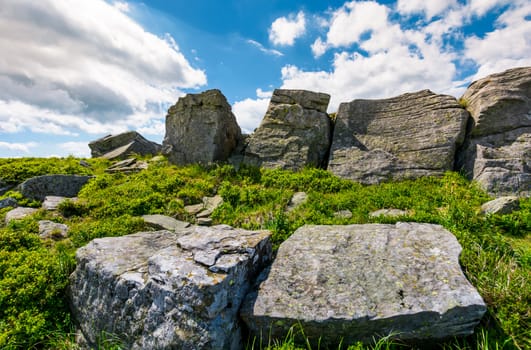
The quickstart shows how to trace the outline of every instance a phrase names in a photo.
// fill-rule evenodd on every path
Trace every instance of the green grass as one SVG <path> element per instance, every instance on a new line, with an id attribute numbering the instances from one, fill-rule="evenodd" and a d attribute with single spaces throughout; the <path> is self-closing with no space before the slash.
<path id="1" fill-rule="evenodd" d="M 303 224 L 345 224 L 406 221 L 424 222 L 441 224 L 456 235 L 463 248 L 460 261 L 466 275 L 488 304 L 488 312 L 474 336 L 441 344 L 444 349 L 530 349 L 531 262 L 531 199 L 521 199 L 521 209 L 511 214 L 486 217 L 480 214 L 480 205 L 491 198 L 475 185 L 456 173 L 448 173 L 439 178 L 429 178 L 368 186 L 340 179 L 323 170 L 305 169 L 299 173 L 243 167 L 238 172 L 229 166 L 198 167 L 174 167 L 164 161 L 153 163 L 148 170 L 128 175 L 103 173 L 108 161 L 89 160 L 90 168 L 79 166 L 79 159 L 70 157 L 62 159 L 0 159 L 0 177 L 12 184 L 21 182 L 29 177 L 49 173 L 74 173 L 96 175 L 81 192 L 77 203 L 70 202 L 59 206 L 59 216 L 40 210 L 31 218 L 0 226 L 0 348 L 13 349 L 40 348 L 74 349 L 73 327 L 66 304 L 65 291 L 69 275 L 75 267 L 74 253 L 77 248 L 98 237 L 119 236 L 147 229 L 139 216 L 146 214 L 164 214 L 183 220 L 191 219 L 184 210 L 185 205 L 199 203 L 202 197 L 220 194 L 226 202 L 213 213 L 214 224 L 222 223 L 249 229 L 271 229 L 275 248 Z M 43 241 L 37 236 L 37 219 L 46 219 L 65 223 L 70 227 L 69 238 L 63 242 Z M 284 340 L 273 340 L 266 348 L 249 339 L 248 349 L 310 349 L 309 343 L 296 344 L 292 334 L 288 334 Z M 404 347 L 390 338 L 383 338 L 371 345 L 343 344 L 342 349 L 383 349 Z M 410 214 L 399 218 L 370 218 L 369 212 L 384 208 L 406 209 Z M 283 211 L 296 191 L 307 191 L 309 201 L 289 213 Z M 332 214 L 340 210 L 351 210 L 352 218 L 337 218 Z M 119 349 L 110 336 L 100 348 Z M 18 193 L 12 191 L 1 197 L 14 196 L 23 201 Z M 1 223 L 8 208 L 0 211 Z"/>

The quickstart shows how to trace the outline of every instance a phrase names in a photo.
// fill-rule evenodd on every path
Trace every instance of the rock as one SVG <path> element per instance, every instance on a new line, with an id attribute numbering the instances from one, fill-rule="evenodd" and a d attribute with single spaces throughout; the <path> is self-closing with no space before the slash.
<path id="1" fill-rule="evenodd" d="M 1 177 L 0 179 L 0 196 L 5 194 L 7 191 L 11 190 L 14 186 L 5 182 Z"/>
<path id="2" fill-rule="evenodd" d="M 158 230 L 167 230 L 175 232 L 187 228 L 192 224 L 186 222 L 180 221 L 168 216 L 155 214 L 157 215 L 143 215 L 142 217 L 145 223 Z"/>
<path id="3" fill-rule="evenodd" d="M 1 199 L 0 202 L 0 209 L 2 209 L 8 207 L 13 207 L 13 208 L 17 207 L 18 203 L 17 200 L 11 197 L 6 197 L 8 198 Z"/>
<path id="4" fill-rule="evenodd" d="M 461 248 L 455 237 L 441 226 L 432 224 L 408 223 L 398 223 L 394 225 L 382 224 L 319 226 L 303 226 L 282 244 L 270 269 L 262 274 L 263 281 L 256 290 L 248 294 L 242 306 L 241 315 L 250 330 L 264 341 L 271 339 L 284 339 L 291 326 L 301 326 L 312 345 L 320 343 L 321 347 L 337 348 L 337 342 L 342 338 L 344 346 L 358 341 L 372 342 L 373 338 L 389 335 L 410 342 L 420 341 L 424 343 L 471 334 L 485 312 L 486 307 L 480 295 L 463 275 L 458 260 Z"/>
<path id="5" fill-rule="evenodd" d="M 5 216 L 5 222 L 7 225 L 10 221 L 15 220 L 21 219 L 33 214 L 38 210 L 34 208 L 22 207 L 17 207 L 7 212 Z"/>
<path id="6" fill-rule="evenodd" d="M 519 198 L 515 196 L 504 196 L 506 197 L 501 197 L 485 203 L 481 207 L 481 212 L 488 215 L 495 214 L 508 214 L 514 211 L 519 209 Z"/>
<path id="7" fill-rule="evenodd" d="M 134 158 L 129 158 L 118 162 L 112 165 L 104 171 L 108 173 L 115 173 L 119 172 L 126 173 L 131 173 L 140 171 L 148 168 L 148 163 L 144 161 L 140 161 Z"/>
<path id="8" fill-rule="evenodd" d="M 86 168 L 92 168 L 90 164 L 86 161 L 82 159 L 79 161 L 79 165 Z"/>
<path id="9" fill-rule="evenodd" d="M 308 197 L 306 193 L 304 192 L 297 192 L 295 193 L 294 193 L 288 204 L 287 209 L 286 207 L 286 212 L 290 212 L 307 202 Z"/>
<path id="10" fill-rule="evenodd" d="M 219 90 L 209 90 L 199 94 L 188 94 L 184 97 L 179 98 L 178 102 L 168 110 L 166 118 L 166 132 L 163 144 L 163 152 L 171 163 L 179 165 L 194 164 L 192 163 L 207 164 L 219 161 L 226 161 L 236 146 L 241 136 L 241 131 L 226 99 Z"/>
<path id="11" fill-rule="evenodd" d="M 469 178 L 477 181 L 483 189 L 497 196 L 517 194 L 521 196 L 531 196 L 531 67 L 522 67 L 508 70 L 504 72 L 488 76 L 472 83 L 465 92 L 461 100 L 471 114 L 466 141 L 457 158 L 457 166 L 467 174 Z"/>
<path id="12" fill-rule="evenodd" d="M 74 202 L 78 200 L 78 198 L 76 197 L 71 198 L 60 196 L 46 196 L 42 204 L 42 208 L 52 211 L 53 210 L 57 210 L 58 206 L 63 202 L 67 200 L 74 201 Z"/>
<path id="13" fill-rule="evenodd" d="M 197 218 L 197 225 L 202 226 L 211 226 L 213 222 L 213 220 L 209 217 L 201 217 Z"/>
<path id="14" fill-rule="evenodd" d="M 396 209 L 381 209 L 372 212 L 368 215 L 371 217 L 377 217 L 381 216 L 392 217 L 405 216 L 409 215 L 409 212 L 404 210 Z"/>
<path id="15" fill-rule="evenodd" d="M 59 240 L 67 238 L 68 227 L 67 225 L 47 220 L 41 220 L 38 222 L 39 228 L 39 236 L 44 239 L 50 239 Z"/>
<path id="16" fill-rule="evenodd" d="M 114 159 L 124 159 L 135 154 L 143 156 L 148 155 L 155 155 L 161 151 L 161 145 L 146 139 L 136 131 L 130 131 L 115 135 L 109 135 L 89 143 L 92 157 L 100 157 L 113 160 Z"/>
<path id="17" fill-rule="evenodd" d="M 195 215 L 202 211 L 204 208 L 204 204 L 202 203 L 198 203 L 200 204 L 189 205 L 185 206 L 184 209 L 187 213 L 191 215 Z"/>
<path id="18" fill-rule="evenodd" d="M 196 214 L 197 218 L 202 218 L 209 217 L 213 212 L 216 209 L 223 203 L 223 199 L 221 196 L 217 195 L 213 197 L 203 197 L 203 209 L 199 212 Z"/>
<path id="19" fill-rule="evenodd" d="M 70 278 L 69 292 L 73 314 L 80 327 L 85 339 L 94 347 L 103 331 L 120 336 L 125 349 L 238 349 L 242 347 L 238 310 L 254 276 L 271 258 L 270 231 L 247 231 L 222 225 L 207 228 L 195 226 L 174 233 L 169 231 L 143 232 L 121 237 L 96 239 L 78 250 L 76 256 L 77 266 Z"/>
<path id="20" fill-rule="evenodd" d="M 300 170 L 306 166 L 321 167 L 326 167 L 327 158 L 331 140 L 332 122 L 326 112 L 330 97 L 328 94 L 312 92 L 303 90 L 291 90 L 275 89 L 267 111 L 260 125 L 247 141 L 247 145 L 244 151 L 243 163 L 255 166 L 260 166 L 268 168 L 279 168 L 293 170 Z"/>
<path id="21" fill-rule="evenodd" d="M 44 175 L 31 178 L 27 180 L 20 185 L 20 192 L 27 198 L 43 201 L 46 196 L 76 197 L 81 189 L 93 176 L 71 175 Z"/>
<path id="22" fill-rule="evenodd" d="M 414 93 L 404 94 L 393 98 L 378 100 L 357 100 L 341 104 L 337 113 L 328 169 L 338 176 L 367 184 L 374 184 L 384 181 L 414 178 L 425 176 L 438 176 L 449 170 L 453 170 L 455 151 L 463 142 L 468 114 L 458 103 L 455 97 L 435 94 L 427 89 Z"/>
<path id="23" fill-rule="evenodd" d="M 351 211 L 349 210 L 342 210 L 338 211 L 333 214 L 335 218 L 345 219 L 349 219 L 352 218 L 353 215 Z"/>

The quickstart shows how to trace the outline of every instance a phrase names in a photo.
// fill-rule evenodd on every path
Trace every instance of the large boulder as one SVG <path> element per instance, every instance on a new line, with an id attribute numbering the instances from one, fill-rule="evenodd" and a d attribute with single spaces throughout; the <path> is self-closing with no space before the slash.
<path id="1" fill-rule="evenodd" d="M 328 94 L 299 90 L 292 90 L 276 89 L 273 94 L 267 111 L 260 125 L 247 141 L 247 145 L 244 151 L 243 163 L 257 166 L 295 170 L 299 170 L 306 166 L 321 167 L 326 167 L 327 158 L 331 140 L 332 123 L 326 112 L 330 98 Z"/>
<path id="2" fill-rule="evenodd" d="M 391 336 L 405 341 L 429 343 L 452 337 L 471 334 L 485 312 L 486 307 L 480 295 L 464 276 L 459 263 L 460 245 L 452 234 L 439 225 L 414 223 L 397 223 L 396 225 L 376 224 L 337 226 L 303 226 L 282 244 L 270 269 L 263 274 L 264 278 L 257 290 L 248 294 L 242 306 L 241 315 L 251 331 L 265 342 L 271 339 L 283 339 L 291 326 L 301 327 L 311 343 L 337 348 L 337 341 L 343 340 L 344 345 L 359 341 L 370 342 L 376 337 Z"/>
<path id="3" fill-rule="evenodd" d="M 114 159 L 125 159 L 135 154 L 142 155 L 155 155 L 161 152 L 161 145 L 146 139 L 136 131 L 129 131 L 116 135 L 109 135 L 89 143 L 92 157 L 100 157 L 113 160 Z"/>
<path id="4" fill-rule="evenodd" d="M 179 165 L 194 164 L 192 163 L 206 164 L 218 161 L 226 161 L 237 145 L 241 137 L 241 130 L 224 95 L 218 90 L 214 89 L 198 94 L 188 94 L 184 97 L 179 98 L 178 102 L 169 109 L 166 118 L 166 132 L 163 144 L 163 152 L 170 162 Z"/>
<path id="5" fill-rule="evenodd" d="M 270 231 L 246 231 L 221 225 L 208 228 L 195 226 L 175 232 L 165 231 L 143 232 L 121 237 L 96 239 L 76 252 L 77 267 L 70 279 L 70 296 L 72 311 L 88 346 L 95 346 L 104 333 L 116 335 L 127 349 L 240 349 L 242 343 L 238 310 L 253 278 L 271 258 Z"/>
<path id="6" fill-rule="evenodd" d="M 435 94 L 427 89 L 414 93 L 408 93 L 393 98 L 377 100 L 356 100 L 340 105 L 336 119 L 328 169 L 338 176 L 368 184 L 378 183 L 384 181 L 438 175 L 454 168 L 454 159 L 456 150 L 463 142 L 468 114 L 458 103 L 455 97 Z"/>
<path id="7" fill-rule="evenodd" d="M 42 201 L 48 196 L 76 197 L 81 189 L 93 176 L 77 175 L 67 175 L 55 174 L 53 175 L 44 175 L 31 178 L 27 180 L 20 185 L 20 192 L 27 198 Z"/>
<path id="8" fill-rule="evenodd" d="M 488 192 L 495 195 L 505 195 L 518 194 L 527 196 L 531 194 L 531 67 L 522 67 L 508 70 L 504 72 L 492 75 L 474 82 L 467 89 L 461 99 L 471 115 L 465 144 L 458 156 L 458 165 L 471 179 L 475 180 Z"/>

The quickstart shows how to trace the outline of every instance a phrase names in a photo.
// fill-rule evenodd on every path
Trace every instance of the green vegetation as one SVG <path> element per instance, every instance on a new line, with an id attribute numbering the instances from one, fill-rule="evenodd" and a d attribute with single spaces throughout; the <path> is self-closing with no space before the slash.
<path id="1" fill-rule="evenodd" d="M 491 198 L 457 173 L 448 173 L 440 178 L 429 178 L 370 186 L 365 186 L 338 178 L 323 170 L 309 168 L 298 173 L 242 167 L 238 172 L 228 165 L 203 168 L 198 166 L 180 167 L 171 166 L 165 161 L 151 163 L 149 169 L 135 174 L 107 174 L 103 171 L 109 162 L 98 160 L 87 160 L 91 167 L 80 166 L 77 158 L 63 159 L 0 159 L 0 177 L 6 182 L 15 184 L 33 176 L 51 173 L 86 174 L 97 175 L 79 194 L 80 201 L 63 203 L 59 209 L 59 215 L 40 210 L 30 218 L 0 226 L 0 349 L 53 348 L 73 349 L 73 328 L 65 297 L 69 274 L 75 269 L 74 253 L 77 248 L 98 237 L 123 235 L 147 229 L 139 216 L 145 214 L 164 214 L 183 220 L 191 219 L 184 210 L 185 205 L 198 203 L 202 197 L 219 193 L 225 201 L 213 214 L 214 222 L 250 229 L 271 229 L 275 248 L 299 227 L 305 224 L 347 224 L 376 222 L 415 221 L 441 224 L 455 234 L 463 248 L 461 263 L 466 275 L 488 304 L 488 313 L 474 336 L 440 345 L 445 349 L 493 349 L 530 348 L 531 258 L 531 199 L 522 199 L 520 210 L 508 215 L 483 216 L 479 212 L 480 205 Z M 45 219 L 66 223 L 70 228 L 68 239 L 59 242 L 39 239 L 36 219 Z M 261 347 L 249 340 L 248 349 L 309 349 L 309 344 L 295 344 L 293 334 L 288 334 L 284 341 Z M 407 209 L 410 214 L 397 218 L 370 218 L 369 212 L 383 208 Z M 284 211 L 292 195 L 299 190 L 308 193 L 308 202 L 288 213 Z M 376 340 L 373 349 L 402 348 L 390 339 Z M 351 210 L 352 218 L 339 218 L 332 215 L 339 210 Z M 119 349 L 111 337 L 101 348 Z M 344 349 L 364 349 L 362 344 L 345 344 Z M 0 197 L 14 196 L 23 201 L 18 193 L 12 191 Z M 1 224 L 8 209 L 1 209 L 0 216 Z"/>

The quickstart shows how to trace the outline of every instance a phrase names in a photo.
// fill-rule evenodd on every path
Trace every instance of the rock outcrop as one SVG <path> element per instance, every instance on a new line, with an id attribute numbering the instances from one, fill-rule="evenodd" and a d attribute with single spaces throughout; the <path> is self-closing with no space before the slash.
<path id="1" fill-rule="evenodd" d="M 218 90 L 209 90 L 199 94 L 188 94 L 184 97 L 179 98 L 178 102 L 168 110 L 166 118 L 166 132 L 163 144 L 163 152 L 171 163 L 179 165 L 184 165 L 196 163 L 207 164 L 218 161 L 226 161 L 237 145 L 241 137 L 241 130 L 224 95 Z"/>
<path id="2" fill-rule="evenodd" d="M 81 189 L 93 176 L 75 175 L 59 175 L 46 175 L 34 177 L 27 180 L 20 185 L 20 191 L 24 197 L 36 200 L 43 201 L 46 196 L 76 197 Z"/>
<path id="3" fill-rule="evenodd" d="M 10 221 L 14 220 L 23 219 L 23 218 L 33 214 L 38 210 L 34 208 L 24 207 L 17 207 L 7 212 L 5 216 L 5 222 L 7 225 Z"/>
<path id="4" fill-rule="evenodd" d="M 454 168 L 454 158 L 456 150 L 463 142 L 468 114 L 458 103 L 454 97 L 436 94 L 428 90 L 405 94 L 393 98 L 378 100 L 356 100 L 340 105 L 336 119 L 328 169 L 338 176 L 367 184 L 425 176 L 439 175 Z"/>
<path id="5" fill-rule="evenodd" d="M 134 349 L 241 349 L 240 326 L 237 313 L 253 277 L 271 258 L 270 231 L 248 231 L 221 225 L 208 228 L 196 226 L 176 232 L 165 231 L 145 232 L 119 237 L 96 239 L 78 250 L 76 255 L 77 267 L 70 279 L 70 296 L 73 314 L 87 343 L 94 346 L 104 331 L 119 336 L 125 348 Z"/>
<path id="6" fill-rule="evenodd" d="M 138 160 L 135 158 L 129 158 L 124 160 L 123 160 L 111 165 L 110 167 L 105 170 L 108 173 L 135 173 L 146 169 L 150 166 L 147 162 Z"/>
<path id="7" fill-rule="evenodd" d="M 267 111 L 260 125 L 248 139 L 248 143 L 244 151 L 243 163 L 270 168 L 279 168 L 293 170 L 299 170 L 306 166 L 325 167 L 331 140 L 332 123 L 326 112 L 330 98 L 328 94 L 299 90 L 290 90 L 276 89 L 273 94 Z"/>
<path id="8" fill-rule="evenodd" d="M 161 145 L 146 139 L 136 131 L 130 131 L 115 135 L 109 135 L 89 143 L 92 157 L 100 157 L 113 160 L 114 159 L 124 159 L 135 154 L 144 156 L 147 155 L 155 155 L 161 152 Z"/>
<path id="9" fill-rule="evenodd" d="M 510 69 L 504 72 L 492 75 L 474 82 L 468 87 L 461 100 L 471 115 L 466 142 L 458 157 L 458 166 L 464 170 L 471 179 L 475 180 L 487 191 L 495 195 L 517 194 L 526 195 L 531 195 L 531 67 Z"/>
<path id="10" fill-rule="evenodd" d="M 334 343 L 342 339 L 344 345 L 359 341 L 371 342 L 374 337 L 390 335 L 403 340 L 429 342 L 451 337 L 471 334 L 487 309 L 482 298 L 462 273 L 458 259 L 461 247 L 454 236 L 440 225 L 412 223 L 398 223 L 394 225 L 378 224 L 335 226 L 303 226 L 281 244 L 274 262 L 256 291 L 249 293 L 242 306 L 241 315 L 251 331 L 267 343 L 268 338 L 283 339 L 291 326 L 301 326 L 311 343 L 337 347 Z"/>

